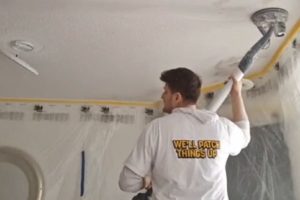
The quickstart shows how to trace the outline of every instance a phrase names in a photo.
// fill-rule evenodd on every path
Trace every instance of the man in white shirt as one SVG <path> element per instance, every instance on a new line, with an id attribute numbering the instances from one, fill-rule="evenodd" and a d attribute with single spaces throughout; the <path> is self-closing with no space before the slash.
<path id="1" fill-rule="evenodd" d="M 153 191 L 152 200 L 228 200 L 226 171 L 225 167 L 229 155 L 237 155 L 241 150 L 247 146 L 250 140 L 250 131 L 249 123 L 241 93 L 241 84 L 233 78 L 234 83 L 231 92 L 231 96 L 233 116 L 233 122 L 225 118 L 220 117 L 215 113 L 205 110 L 200 110 L 196 109 L 196 103 L 200 95 L 201 81 L 199 77 L 189 69 L 183 68 L 177 68 L 163 72 L 160 79 L 165 83 L 164 90 L 162 97 L 164 104 L 163 112 L 169 113 L 169 115 L 153 120 L 141 134 L 135 147 L 125 162 L 124 167 L 120 175 L 119 186 L 123 191 L 132 192 L 136 192 L 144 188 L 148 188 L 152 187 Z"/>

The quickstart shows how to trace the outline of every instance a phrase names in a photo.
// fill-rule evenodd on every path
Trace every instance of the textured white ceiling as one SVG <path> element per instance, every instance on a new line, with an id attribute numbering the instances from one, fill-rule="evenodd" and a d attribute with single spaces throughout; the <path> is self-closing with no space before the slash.
<path id="1" fill-rule="evenodd" d="M 164 70 L 176 67 L 190 67 L 202 77 L 205 86 L 222 81 L 226 78 L 241 58 L 262 35 L 252 23 L 250 19 L 251 14 L 259 9 L 269 7 L 281 7 L 289 11 L 290 18 L 286 26 L 289 31 L 299 18 L 300 0 L 294 0 L 217 0 L 211 1 L 153 0 L 149 1 L 141 0 L 65 0 L 57 1 L 35 0 L 0 0 L 0 50 L 16 53 L 7 46 L 11 40 L 22 39 L 29 41 L 37 46 L 37 50 L 29 53 L 19 53 L 19 57 L 29 63 L 39 71 L 40 75 L 36 76 L 26 71 L 0 54 L 0 97 L 37 98 L 96 99 L 105 100 L 154 101 L 159 99 L 162 84 L 159 80 L 160 73 Z M 283 39 L 272 39 L 272 44 L 270 48 L 259 55 L 252 70 L 256 71 L 262 68 L 269 60 Z"/>

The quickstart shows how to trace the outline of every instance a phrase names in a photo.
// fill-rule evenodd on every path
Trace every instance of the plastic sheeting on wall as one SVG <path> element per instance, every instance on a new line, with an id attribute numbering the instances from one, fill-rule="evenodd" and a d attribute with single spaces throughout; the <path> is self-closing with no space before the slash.
<path id="1" fill-rule="evenodd" d="M 228 190 L 230 200 L 294 200 L 293 185 L 292 181 L 289 151 L 285 141 L 279 124 L 273 124 L 251 128 L 251 141 L 248 147 L 235 157 L 230 157 L 227 164 Z"/>
<path id="2" fill-rule="evenodd" d="M 281 102 L 282 112 L 282 128 L 287 144 L 289 148 L 289 153 L 291 160 L 291 165 L 294 188 L 295 197 L 297 200 L 300 199 L 300 172 L 299 174 L 300 164 L 299 148 L 300 142 L 300 125 L 299 121 L 300 117 L 300 81 L 299 77 L 300 73 L 300 49 L 292 49 L 291 55 L 292 56 L 288 57 L 281 70 L 280 77 L 280 81 L 279 94 Z"/>
<path id="3" fill-rule="evenodd" d="M 248 104 L 257 112 L 250 111 L 250 120 L 255 127 L 251 127 L 251 141 L 248 147 L 244 150 L 236 157 L 230 157 L 227 165 L 228 179 L 228 186 L 229 196 L 231 200 L 289 200 L 300 199 L 300 184 L 299 177 L 300 159 L 298 149 L 300 142 L 300 137 L 299 133 L 300 129 L 299 121 L 300 115 L 300 83 L 299 79 L 300 69 L 300 55 L 299 50 L 291 48 L 280 64 L 280 68 L 271 77 L 272 84 L 278 86 L 266 89 L 256 97 L 245 101 L 252 101 Z M 251 105 L 255 101 L 255 106 Z M 274 117 L 270 121 L 270 116 Z"/>
<path id="4" fill-rule="evenodd" d="M 119 174 L 123 166 L 123 162 L 128 155 L 138 136 L 141 132 L 145 124 L 152 116 L 149 112 L 146 113 L 144 108 L 129 108 L 123 107 L 106 109 L 109 107 L 102 109 L 98 106 L 90 107 L 71 106 L 59 105 L 43 105 L 35 106 L 35 112 L 33 109 L 34 105 L 26 104 L 0 104 L 0 146 L 9 146 L 16 147 L 30 154 L 38 163 L 42 170 L 45 181 L 45 200 L 63 199 L 65 200 L 88 199 L 92 200 L 97 199 L 131 199 L 133 195 L 120 191 L 118 187 L 118 182 Z M 82 187 L 81 160 L 81 151 L 85 152 L 84 188 Z M 11 192 L 18 191 L 18 188 L 12 188 Z M 0 199 L 6 199 L 6 197 L 0 195 Z M 0 186 L 4 183 L 0 181 Z"/>

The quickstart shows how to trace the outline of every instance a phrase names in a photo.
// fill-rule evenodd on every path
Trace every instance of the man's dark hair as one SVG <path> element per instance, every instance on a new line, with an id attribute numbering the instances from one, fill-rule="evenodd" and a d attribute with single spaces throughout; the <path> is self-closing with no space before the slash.
<path id="1" fill-rule="evenodd" d="M 192 71 L 186 68 L 175 68 L 177 69 L 173 69 L 162 72 L 160 79 L 161 81 L 165 82 L 172 92 L 178 92 L 182 95 L 185 100 L 190 101 L 194 103 L 196 103 L 200 95 L 200 90 L 202 82 L 198 75 L 196 74 Z"/>

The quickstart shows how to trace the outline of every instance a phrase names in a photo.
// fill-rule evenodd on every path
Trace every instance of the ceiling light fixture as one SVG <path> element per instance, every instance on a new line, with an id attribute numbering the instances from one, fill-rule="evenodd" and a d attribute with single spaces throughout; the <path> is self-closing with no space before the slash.
<path id="1" fill-rule="evenodd" d="M 9 43 L 10 47 L 18 51 L 29 52 L 33 51 L 34 49 L 34 45 L 31 43 L 27 41 L 21 40 L 14 40 Z"/>

